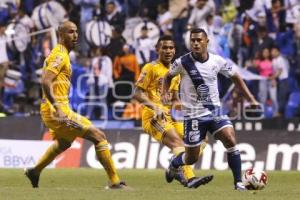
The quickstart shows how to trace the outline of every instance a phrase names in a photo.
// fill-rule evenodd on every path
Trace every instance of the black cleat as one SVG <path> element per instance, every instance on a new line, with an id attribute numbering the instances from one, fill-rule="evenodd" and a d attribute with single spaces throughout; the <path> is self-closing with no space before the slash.
<path id="1" fill-rule="evenodd" d="M 178 169 L 175 168 L 170 165 L 166 170 L 165 173 L 165 178 L 168 183 L 171 183 L 174 179 L 177 173 L 178 173 Z"/>
<path id="2" fill-rule="evenodd" d="M 181 167 L 179 167 L 176 172 L 174 178 L 176 180 L 182 185 L 186 187 L 187 185 L 187 180 L 184 175 L 183 171 Z"/>
<path id="3" fill-rule="evenodd" d="M 120 189 L 127 190 L 132 190 L 132 188 L 127 185 L 124 181 L 122 181 L 117 184 L 109 185 L 104 188 L 110 190 L 115 190 L 116 188 L 116 190 Z"/>
<path id="4" fill-rule="evenodd" d="M 213 179 L 213 175 L 207 175 L 209 176 L 199 177 L 194 177 L 188 180 L 187 185 L 188 188 L 197 188 L 201 185 L 204 185 L 208 183 Z"/>
<path id="5" fill-rule="evenodd" d="M 36 173 L 35 172 L 33 168 L 25 168 L 24 171 L 24 173 L 28 179 L 29 179 L 31 183 L 33 188 L 38 188 L 39 178 L 40 175 Z"/>

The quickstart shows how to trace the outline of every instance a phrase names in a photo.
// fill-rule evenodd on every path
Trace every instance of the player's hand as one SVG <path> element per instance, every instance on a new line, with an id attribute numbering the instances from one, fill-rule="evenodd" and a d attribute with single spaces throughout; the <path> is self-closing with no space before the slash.
<path id="1" fill-rule="evenodd" d="M 169 92 L 162 94 L 161 100 L 163 105 L 170 105 L 171 101 L 171 96 Z"/>
<path id="2" fill-rule="evenodd" d="M 161 109 L 157 109 L 155 112 L 154 119 L 159 120 L 164 120 L 165 118 L 165 112 Z"/>

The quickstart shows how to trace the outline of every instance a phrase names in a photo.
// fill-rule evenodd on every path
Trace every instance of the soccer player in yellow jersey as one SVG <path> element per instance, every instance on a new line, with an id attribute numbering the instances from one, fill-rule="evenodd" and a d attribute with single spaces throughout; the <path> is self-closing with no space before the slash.
<path id="1" fill-rule="evenodd" d="M 98 129 L 86 118 L 72 111 L 70 107 L 68 98 L 70 86 L 70 79 L 72 74 L 69 53 L 75 46 L 78 38 L 77 27 L 73 22 L 67 21 L 62 24 L 58 27 L 59 40 L 58 45 L 54 48 L 46 59 L 44 63 L 42 78 L 43 97 L 40 110 L 42 118 L 45 124 L 50 130 L 54 137 L 54 143 L 49 147 L 45 153 L 33 168 L 29 168 L 25 169 L 25 174 L 29 179 L 34 188 L 38 187 L 40 172 L 49 164 L 61 153 L 69 148 L 76 137 L 81 137 L 94 143 L 97 157 L 107 173 L 110 183 L 107 188 L 116 189 L 122 189 L 127 187 L 125 183 L 120 180 L 110 154 L 109 145 L 104 133 Z"/>
<path id="2" fill-rule="evenodd" d="M 183 126 L 182 122 L 177 122 L 171 118 L 170 114 L 171 106 L 176 104 L 178 108 L 178 88 L 180 80 L 179 76 L 172 80 L 171 86 L 169 92 L 169 102 L 162 102 L 162 81 L 167 72 L 175 54 L 175 44 L 171 36 L 162 36 L 157 43 L 156 48 L 158 55 L 158 60 L 151 63 L 146 64 L 143 68 L 139 78 L 136 83 L 136 88 L 134 98 L 144 105 L 142 113 L 142 126 L 145 131 L 158 141 L 169 147 L 172 151 L 174 155 L 179 155 L 185 151 L 183 140 Z M 189 188 L 196 188 L 203 184 L 205 184 L 211 180 L 213 176 L 197 177 L 196 178 L 190 165 L 184 165 L 174 178 Z M 174 179 L 167 179 L 167 182 L 172 182 Z M 202 147 L 202 151 L 205 147 L 205 143 Z"/>

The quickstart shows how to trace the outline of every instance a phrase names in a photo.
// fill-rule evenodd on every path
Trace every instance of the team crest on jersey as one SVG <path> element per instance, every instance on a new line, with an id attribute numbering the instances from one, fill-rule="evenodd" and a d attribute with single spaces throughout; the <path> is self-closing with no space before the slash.
<path id="1" fill-rule="evenodd" d="M 143 82 L 146 75 L 146 72 L 142 72 L 139 77 L 137 81 L 137 83 L 139 83 Z"/>
<path id="2" fill-rule="evenodd" d="M 225 64 L 227 65 L 225 67 L 227 71 L 232 71 L 232 65 Z"/>
<path id="3" fill-rule="evenodd" d="M 50 66 L 56 68 L 57 67 L 62 63 L 63 59 L 62 57 L 58 56 L 56 56 L 55 59 L 56 60 L 52 62 L 51 61 Z"/>

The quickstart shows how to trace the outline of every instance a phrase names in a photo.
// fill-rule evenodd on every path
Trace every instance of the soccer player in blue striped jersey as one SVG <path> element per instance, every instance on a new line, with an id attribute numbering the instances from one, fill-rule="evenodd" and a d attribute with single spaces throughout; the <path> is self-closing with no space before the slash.
<path id="1" fill-rule="evenodd" d="M 175 157 L 171 160 L 170 165 L 166 172 L 166 179 L 173 177 L 177 168 L 183 165 L 191 165 L 197 162 L 199 155 L 200 147 L 204 140 L 208 131 L 217 139 L 221 141 L 227 150 L 227 156 L 228 164 L 232 171 L 234 179 L 234 188 L 237 190 L 246 190 L 241 180 L 241 162 L 240 153 L 236 146 L 235 132 L 233 128 L 232 124 L 227 115 L 222 114 L 219 96 L 217 75 L 220 73 L 231 79 L 236 86 L 240 89 L 247 100 L 253 105 L 258 105 L 258 103 L 248 89 L 241 77 L 232 67 L 227 64 L 226 60 L 219 56 L 208 52 L 207 47 L 209 41 L 206 31 L 200 28 L 192 29 L 190 36 L 191 52 L 176 59 L 169 71 L 166 75 L 163 82 L 163 99 L 168 100 L 167 93 L 173 78 L 180 74 L 181 78 L 180 89 L 180 98 L 185 115 L 184 120 L 184 134 L 185 152 Z"/>

